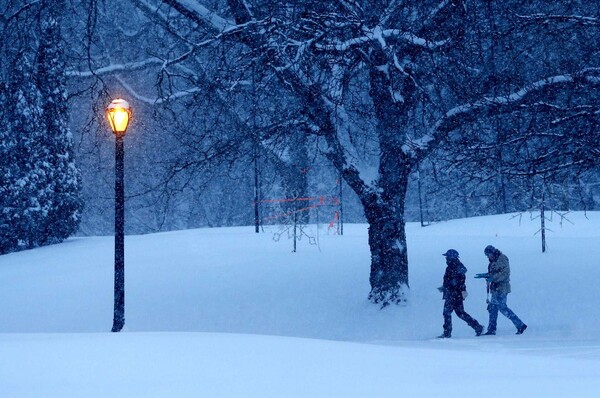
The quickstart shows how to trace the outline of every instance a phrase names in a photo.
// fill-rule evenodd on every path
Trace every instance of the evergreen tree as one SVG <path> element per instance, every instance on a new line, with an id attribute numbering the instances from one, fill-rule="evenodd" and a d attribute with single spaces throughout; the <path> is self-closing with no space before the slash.
<path id="1" fill-rule="evenodd" d="M 61 0 L 40 3 L 28 8 L 24 8 L 5 21 L 0 70 L 0 99 L 2 106 L 0 112 L 0 254 L 60 241 L 77 231 L 82 204 L 80 193 L 81 178 L 74 162 L 72 138 L 67 124 L 68 118 L 66 103 L 65 66 L 65 56 L 61 41 L 61 32 L 58 17 L 65 3 Z"/>
<path id="2" fill-rule="evenodd" d="M 10 251 L 10 248 L 16 245 L 15 237 L 11 232 L 11 220 L 9 216 L 9 212 L 5 206 L 10 200 L 8 188 L 11 186 L 10 183 L 11 177 L 8 168 L 11 162 L 10 155 L 14 146 L 14 138 L 9 134 L 8 125 L 8 117 L 5 112 L 6 106 L 0 107 L 0 141 L 3 145 L 0 145 L 0 254 Z M 8 98 L 8 88 L 5 82 L 0 82 L 0 103 L 7 104 Z"/>
<path id="3" fill-rule="evenodd" d="M 43 128 L 41 121 L 41 96 L 30 74 L 31 60 L 23 53 L 16 57 L 10 74 L 6 92 L 3 96 L 5 107 L 1 132 L 2 142 L 2 165 L 0 191 L 2 214 L 0 245 L 0 251 L 4 253 L 37 245 L 42 223 L 47 216 L 50 205 L 49 197 L 45 188 L 48 184 L 48 176 L 44 162 L 35 161 L 43 150 L 39 139 Z"/>
<path id="4" fill-rule="evenodd" d="M 48 172 L 49 184 L 46 188 L 47 193 L 51 198 L 51 204 L 39 241 L 40 245 L 63 240 L 72 234 L 77 230 L 81 217 L 82 200 L 80 195 L 81 177 L 74 161 L 72 135 L 68 127 L 68 116 L 65 75 L 65 58 L 64 49 L 61 38 L 61 31 L 59 22 L 60 12 L 64 5 L 64 1 L 50 1 L 47 9 L 42 12 L 42 29 L 37 57 L 37 65 L 36 75 L 37 85 L 43 97 L 42 113 L 41 117 L 45 132 L 42 142 L 44 146 L 42 165 Z"/>

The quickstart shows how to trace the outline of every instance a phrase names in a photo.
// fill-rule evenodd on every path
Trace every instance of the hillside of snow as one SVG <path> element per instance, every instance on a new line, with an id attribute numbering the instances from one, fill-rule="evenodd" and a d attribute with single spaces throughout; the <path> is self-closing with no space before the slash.
<path id="1" fill-rule="evenodd" d="M 326 226 L 307 228 L 317 245 L 301 240 L 295 254 L 290 239 L 273 240 L 276 226 L 256 235 L 251 227 L 192 230 L 126 237 L 126 329 L 120 334 L 111 334 L 113 303 L 113 237 L 72 238 L 61 244 L 0 256 L 0 397 L 104 397 L 115 394 L 130 397 L 378 397 L 403 395 L 416 396 L 473 396 L 476 392 L 490 396 L 595 396 L 600 389 L 600 212 L 548 214 L 547 252 L 542 254 L 538 219 L 528 213 L 491 216 L 438 223 L 424 228 L 415 223 L 407 226 L 411 289 L 408 305 L 382 309 L 368 302 L 369 255 L 366 225 L 345 225 L 343 237 L 327 231 Z M 442 299 L 438 291 L 446 264 L 441 254 L 451 247 L 457 250 L 468 269 L 466 310 L 483 324 L 487 324 L 485 283 L 472 277 L 488 268 L 483 248 L 491 243 L 510 257 L 512 290 L 507 303 L 530 327 L 519 337 L 510 322 L 500 315 L 497 336 L 475 337 L 472 330 L 455 316 L 452 340 L 435 340 L 442 330 Z"/>

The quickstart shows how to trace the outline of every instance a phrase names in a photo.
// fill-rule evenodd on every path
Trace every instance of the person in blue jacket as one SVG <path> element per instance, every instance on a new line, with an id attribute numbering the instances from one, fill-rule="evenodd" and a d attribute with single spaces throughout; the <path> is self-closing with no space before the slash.
<path id="1" fill-rule="evenodd" d="M 467 269 L 459 259 L 459 252 L 453 249 L 449 249 L 443 254 L 446 258 L 446 268 L 443 280 L 443 284 L 439 289 L 443 294 L 444 304 L 443 315 L 444 319 L 443 332 L 438 338 L 450 338 L 452 331 L 452 312 L 455 312 L 458 317 L 466 322 L 471 327 L 475 330 L 476 335 L 480 336 L 483 331 L 484 327 L 464 310 L 463 302 L 467 295 L 465 282 Z"/>

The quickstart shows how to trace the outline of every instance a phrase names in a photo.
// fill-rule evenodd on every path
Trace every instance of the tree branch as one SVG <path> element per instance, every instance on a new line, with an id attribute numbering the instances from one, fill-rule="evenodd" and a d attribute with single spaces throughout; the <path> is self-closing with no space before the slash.
<path id="1" fill-rule="evenodd" d="M 541 22 L 543 24 L 548 24 L 552 22 L 572 22 L 580 24 L 587 26 L 600 26 L 600 19 L 598 18 L 582 16 L 574 15 L 554 15 L 536 14 L 531 15 L 517 15 L 517 17 L 523 19 L 527 21 L 537 22 Z"/>
<path id="2" fill-rule="evenodd" d="M 575 87 L 581 85 L 600 85 L 600 68 L 586 68 L 578 73 L 554 76 L 546 78 L 528 85 L 513 93 L 505 96 L 487 97 L 475 102 L 455 107 L 450 110 L 435 124 L 430 133 L 420 139 L 412 141 L 404 147 L 405 152 L 417 151 L 421 154 L 427 153 L 439 142 L 441 137 L 464 124 L 473 120 L 483 112 L 509 113 L 515 110 L 533 95 L 545 90 L 566 87 Z"/>
<path id="3" fill-rule="evenodd" d="M 91 77 L 105 75 L 110 75 L 121 72 L 131 72 L 145 69 L 149 67 L 164 64 L 162 60 L 153 58 L 141 61 L 121 64 L 114 64 L 99 68 L 92 71 L 75 71 L 73 70 L 65 72 L 67 77 Z"/>
<path id="4" fill-rule="evenodd" d="M 8 22 L 18 17 L 19 15 L 35 5 L 40 3 L 40 0 L 36 0 L 28 3 L 22 6 L 19 10 L 15 12 L 10 16 L 9 17 L 1 16 L 2 20 L 2 22 Z"/>
<path id="5" fill-rule="evenodd" d="M 372 29 L 364 29 L 365 36 L 356 37 L 342 42 L 332 42 L 329 44 L 319 44 L 315 45 L 316 48 L 323 51 L 338 51 L 342 52 L 351 48 L 356 47 L 368 42 L 375 41 L 382 41 L 380 40 L 390 38 L 392 39 L 401 40 L 410 45 L 427 49 L 435 49 L 447 45 L 451 40 L 431 41 L 427 40 L 409 32 L 404 32 L 397 29 L 389 29 L 383 30 L 378 26 Z"/>
<path id="6" fill-rule="evenodd" d="M 184 1 L 176 0 L 162 0 L 162 2 L 170 6 L 186 17 L 202 26 L 203 26 L 211 30 L 215 33 L 222 33 L 228 30 L 236 27 L 236 23 L 223 18 L 216 13 L 210 10 L 194 0 L 188 0 Z"/>

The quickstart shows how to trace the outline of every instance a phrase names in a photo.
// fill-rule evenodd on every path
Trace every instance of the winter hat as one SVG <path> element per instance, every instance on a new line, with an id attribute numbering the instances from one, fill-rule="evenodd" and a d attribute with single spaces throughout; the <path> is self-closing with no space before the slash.
<path id="1" fill-rule="evenodd" d="M 458 259 L 459 257 L 459 252 L 454 249 L 450 249 L 445 253 L 441 255 L 445 256 L 448 259 Z"/>
<path id="2" fill-rule="evenodd" d="M 493 246 L 492 245 L 488 245 L 484 250 L 484 254 L 487 256 L 489 256 L 497 251 L 497 249 Z"/>

